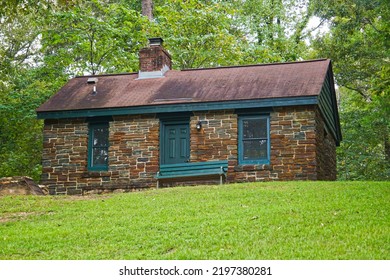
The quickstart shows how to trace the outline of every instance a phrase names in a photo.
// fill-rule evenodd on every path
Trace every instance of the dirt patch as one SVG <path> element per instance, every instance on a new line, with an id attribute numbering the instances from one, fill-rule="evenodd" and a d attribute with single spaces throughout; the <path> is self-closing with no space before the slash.
<path id="1" fill-rule="evenodd" d="M 113 196 L 109 194 L 105 195 L 95 194 L 91 194 L 92 195 L 73 196 L 75 195 L 58 196 L 60 198 L 66 200 L 76 201 L 83 200 L 103 200 L 108 199 L 112 197 Z"/>
<path id="2" fill-rule="evenodd" d="M 17 221 L 26 219 L 30 216 L 50 215 L 52 215 L 55 213 L 53 211 L 49 211 L 47 212 L 23 212 L 7 213 L 3 214 L 0 218 L 0 223 L 10 222 L 13 221 Z"/>

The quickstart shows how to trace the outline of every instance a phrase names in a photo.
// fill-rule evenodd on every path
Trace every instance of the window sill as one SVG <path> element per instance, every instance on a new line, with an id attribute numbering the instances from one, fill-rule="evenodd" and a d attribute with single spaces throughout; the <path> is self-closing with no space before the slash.
<path id="1" fill-rule="evenodd" d="M 82 178 L 95 178 L 106 177 L 111 175 L 111 173 L 106 170 L 88 170 L 88 171 L 83 173 Z"/>
<path id="2" fill-rule="evenodd" d="M 108 166 L 93 166 L 95 167 L 88 166 L 87 172 L 104 172 L 108 171 Z"/>
<path id="3" fill-rule="evenodd" d="M 234 171 L 238 172 L 245 171 L 257 171 L 268 170 L 272 170 L 272 166 L 268 163 L 269 164 L 240 164 L 234 167 Z"/>

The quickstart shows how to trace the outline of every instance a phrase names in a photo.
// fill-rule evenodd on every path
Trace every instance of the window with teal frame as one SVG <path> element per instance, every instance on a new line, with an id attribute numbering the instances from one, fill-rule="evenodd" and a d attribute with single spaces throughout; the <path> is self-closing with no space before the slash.
<path id="1" fill-rule="evenodd" d="M 88 170 L 95 171 L 104 171 L 108 170 L 108 159 L 109 137 L 109 123 L 89 123 L 89 132 L 88 155 Z"/>
<path id="2" fill-rule="evenodd" d="M 238 148 L 238 154 L 239 164 L 243 165 L 248 164 L 270 164 L 270 131 L 269 116 L 250 115 L 244 116 L 239 116 L 238 123 L 238 141 L 239 139 Z"/>

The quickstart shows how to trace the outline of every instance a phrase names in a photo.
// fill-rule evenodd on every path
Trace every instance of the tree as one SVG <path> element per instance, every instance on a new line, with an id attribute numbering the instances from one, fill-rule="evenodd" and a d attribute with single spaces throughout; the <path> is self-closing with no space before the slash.
<path id="1" fill-rule="evenodd" d="M 390 114 L 389 110 L 390 106 L 389 96 L 390 90 L 390 64 L 389 60 L 390 52 L 390 7 L 387 0 L 370 1 L 366 0 L 349 0 L 345 1 L 333 0 L 313 2 L 313 7 L 315 14 L 330 22 L 330 32 L 315 39 L 312 45 L 316 51 L 315 56 L 323 56 L 331 58 L 334 63 L 334 70 L 336 81 L 339 86 L 342 97 L 341 110 L 341 118 L 343 122 L 344 142 L 339 150 L 339 158 L 341 177 L 349 179 L 365 179 L 388 180 L 390 176 Z M 356 97 L 357 92 L 360 96 L 360 100 Z"/>
<path id="2" fill-rule="evenodd" d="M 304 40 L 309 35 L 304 32 L 312 12 L 308 7 L 308 1 L 304 0 L 249 0 L 247 1 L 237 1 L 237 26 L 244 32 L 246 37 L 251 43 L 246 54 L 246 60 L 252 63 L 258 63 L 282 61 L 295 61 L 306 56 L 307 47 Z"/>
<path id="3" fill-rule="evenodd" d="M 151 21 L 153 20 L 153 4 L 152 0 L 142 0 L 142 15 L 145 16 Z"/>
<path id="4" fill-rule="evenodd" d="M 233 21 L 231 17 L 233 13 L 233 6 L 227 1 L 187 1 L 170 0 L 166 1 L 155 2 L 155 25 L 151 33 L 157 36 L 164 38 L 167 48 L 172 54 L 174 67 L 182 69 L 236 64 L 240 57 L 240 43 L 237 39 L 238 33 L 232 27 Z"/>
<path id="5" fill-rule="evenodd" d="M 343 139 L 337 152 L 338 160 L 338 167 L 339 179 L 346 180 L 390 180 L 390 169 L 389 160 L 385 151 L 386 136 L 388 138 L 388 120 L 390 104 L 389 95 L 386 100 L 373 95 L 371 103 L 364 101 L 359 94 L 355 91 L 344 88 L 342 88 L 341 100 L 340 117 L 342 127 Z M 387 113 L 382 111 L 387 109 Z"/>
<path id="6" fill-rule="evenodd" d="M 91 74 L 131 71 L 138 69 L 138 62 L 137 51 L 141 48 L 141 43 L 146 41 L 144 29 L 148 22 L 136 11 L 119 4 L 113 3 L 105 5 L 97 0 L 86 2 L 81 2 L 74 5 L 70 8 L 57 11 L 49 17 L 47 27 L 43 32 L 42 41 L 46 64 L 50 67 L 58 67 L 70 75 Z"/>
<path id="7" fill-rule="evenodd" d="M 7 15 L 3 15 L 0 19 L 2 23 L 0 27 L 0 73 L 1 77 L 0 86 L 0 176 L 23 175 L 29 175 L 38 180 L 40 173 L 40 163 L 42 140 L 41 126 L 43 122 L 36 120 L 35 109 L 46 99 L 64 82 L 57 73 L 52 75 L 38 66 L 42 57 L 39 50 L 40 28 L 44 20 L 40 14 L 26 14 L 23 10 Z M 19 7 L 14 7 L 16 12 Z"/>
<path id="8" fill-rule="evenodd" d="M 351 0 L 345 1 L 330 0 L 326 1 L 319 1 L 316 7 L 318 16 L 322 16 L 331 23 L 331 29 L 329 33 L 316 39 L 313 44 L 319 54 L 324 55 L 333 59 L 335 67 L 335 73 L 338 84 L 355 91 L 359 93 L 365 100 L 369 101 L 371 97 L 377 90 L 382 91 L 386 89 L 389 85 L 389 78 L 386 79 L 383 74 L 388 73 L 389 69 L 390 43 L 390 7 L 387 0 L 379 0 L 375 1 L 365 0 Z"/>
<path id="9" fill-rule="evenodd" d="M 35 119 L 35 109 L 61 87 L 67 79 L 76 75 L 138 71 L 138 50 L 146 45 L 146 38 L 159 36 L 165 39 L 166 47 L 172 55 L 174 68 L 195 68 L 298 60 L 308 58 L 328 57 L 332 59 L 334 72 L 341 96 L 340 110 L 344 139 L 338 152 L 340 177 L 348 179 L 388 179 L 390 155 L 389 121 L 390 117 L 389 84 L 390 71 L 389 62 L 390 7 L 387 0 L 249 0 L 242 1 L 202 0 L 181 1 L 177 0 L 94 0 L 90 1 L 72 0 L 0 0 L 0 175 L 26 174 L 39 178 L 42 122 Z M 314 15 L 320 17 L 322 23 L 329 23 L 330 31 L 316 37 L 307 45 L 309 19 Z"/>

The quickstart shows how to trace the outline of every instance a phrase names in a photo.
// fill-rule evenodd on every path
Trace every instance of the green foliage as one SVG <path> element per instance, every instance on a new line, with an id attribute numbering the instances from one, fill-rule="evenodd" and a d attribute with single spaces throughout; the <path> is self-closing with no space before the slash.
<path id="1" fill-rule="evenodd" d="M 141 47 L 141 43 L 146 41 L 144 29 L 148 22 L 136 11 L 115 3 L 107 5 L 100 1 L 95 0 L 86 2 L 83 1 L 78 3 L 71 8 L 56 11 L 47 18 L 48 22 L 47 26 L 42 34 L 42 41 L 46 64 L 50 67 L 59 68 L 72 76 L 75 75 L 120 72 L 135 71 L 138 67 L 138 59 L 137 52 Z"/>
<path id="2" fill-rule="evenodd" d="M 36 8 L 37 8 L 43 4 L 43 1 L 35 0 L 0 0 L 0 17 L 12 15 L 13 16 L 21 13 L 24 14 L 29 14 L 27 13 Z"/>
<path id="3" fill-rule="evenodd" d="M 312 45 L 316 51 L 316 56 L 330 57 L 333 61 L 336 82 L 341 88 L 341 118 L 344 140 L 338 150 L 339 177 L 343 179 L 355 179 L 390 180 L 390 115 L 389 111 L 390 105 L 389 101 L 390 89 L 390 50 L 389 46 L 390 38 L 390 7 L 387 0 L 370 1 L 366 0 L 351 0 L 345 1 L 335 0 L 313 1 L 315 13 L 330 22 L 330 32 L 317 38 Z"/>
<path id="4" fill-rule="evenodd" d="M 139 47 L 139 34 L 143 34 L 142 25 L 143 20 L 135 11 L 116 4 L 105 6 L 96 1 L 85 3 L 81 1 L 70 1 L 53 3 L 44 1 L 28 1 L 30 5 L 24 6 L 21 1 L 14 1 L 15 5 L 10 4 L 2 9 L 0 32 L 1 41 L 0 50 L 0 176 L 28 175 L 39 181 L 41 171 L 42 131 L 42 122 L 36 119 L 35 110 L 64 84 L 70 76 L 87 72 L 95 73 L 99 71 L 111 72 L 124 71 L 129 71 L 137 68 L 138 62 L 136 51 Z"/>
<path id="5" fill-rule="evenodd" d="M 287 61 L 294 61 L 305 56 L 307 47 L 304 40 L 307 35 L 303 31 L 307 25 L 310 15 L 310 11 L 304 8 L 306 0 L 264 1 L 255 0 L 247 1 L 184 1 L 171 0 L 167 1 L 155 1 L 155 28 L 151 32 L 165 38 L 168 49 L 173 55 L 175 68 L 192 68 L 274 62 Z"/>
<path id="6" fill-rule="evenodd" d="M 320 54 L 333 59 L 335 71 L 336 80 L 338 84 L 358 92 L 368 101 L 374 93 L 373 88 L 384 90 L 388 93 L 389 77 L 383 74 L 388 73 L 390 65 L 388 58 L 390 55 L 390 7 L 387 0 L 375 1 L 352 0 L 344 1 L 329 0 L 321 2 L 320 10 L 318 14 L 322 15 L 331 22 L 331 29 L 329 33 L 313 42 L 313 45 Z"/>
<path id="7" fill-rule="evenodd" d="M 202 0 L 181 1 L 177 0 L 153 0 L 155 21 L 150 21 L 141 15 L 141 0 L 94 0 L 90 1 L 72 0 L 45 1 L 37 0 L 11 0 L 0 2 L 0 176 L 17 175 L 29 175 L 39 179 L 42 122 L 36 120 L 34 110 L 60 88 L 67 79 L 76 75 L 138 71 L 138 50 L 145 45 L 148 37 L 162 36 L 173 58 L 174 68 L 192 68 L 299 60 L 305 58 L 327 57 L 332 59 L 337 84 L 341 87 L 341 117 L 344 141 L 338 151 L 339 163 L 339 177 L 343 179 L 366 179 L 389 180 L 390 145 L 389 108 L 390 65 L 389 61 L 390 7 L 387 0 L 248 0 L 244 1 Z M 323 35 L 316 36 L 308 47 L 308 21 L 314 15 L 328 23 L 331 29 Z"/>
<path id="8" fill-rule="evenodd" d="M 236 36 L 241 34 L 237 30 L 233 30 L 233 21 L 231 17 L 234 12 L 234 7 L 227 1 L 186 1 L 171 0 L 165 1 L 160 5 L 155 7 L 155 15 L 156 21 L 154 33 L 166 39 L 166 45 L 172 55 L 175 67 L 180 69 L 187 68 L 195 68 L 235 64 L 240 58 L 241 48 Z"/>
<path id="9" fill-rule="evenodd" d="M 39 58 L 39 49 L 37 45 L 39 41 L 39 24 L 43 18 L 36 15 L 24 15 L 23 13 L 1 18 L 3 23 L 0 27 L 0 37 L 2 38 L 0 46 L 0 73 L 1 77 L 0 86 L 0 176 L 28 175 L 38 180 L 41 172 L 40 160 L 42 143 L 41 122 L 36 120 L 35 109 L 58 88 L 51 85 L 61 80 L 57 74 L 53 81 L 42 81 L 50 76 L 45 73 L 41 73 L 33 66 Z"/>
<path id="10" fill-rule="evenodd" d="M 0 197 L 0 259 L 172 259 L 219 259 L 223 260 L 252 259 L 319 259 L 386 260 L 390 259 L 389 234 L 390 222 L 388 218 L 390 193 L 389 182 L 277 182 L 216 186 L 172 188 L 133 193 L 88 197 L 42 197 L 22 196 Z"/>
<path id="11" fill-rule="evenodd" d="M 390 164 L 385 152 L 385 145 L 389 132 L 389 121 L 390 96 L 388 95 L 386 99 L 373 96 L 373 101 L 368 103 L 362 100 L 358 93 L 348 90 L 342 90 L 343 98 L 340 110 L 340 116 L 343 136 L 344 138 L 338 150 L 338 167 L 339 179 L 346 180 L 390 180 Z M 383 109 L 387 110 L 387 112 L 380 111 Z"/>
<path id="12" fill-rule="evenodd" d="M 304 40 L 308 35 L 303 31 L 307 26 L 312 11 L 307 7 L 309 1 L 305 0 L 280 0 L 268 1 L 250 0 L 248 1 L 236 1 L 237 11 L 237 15 L 236 19 L 237 25 L 245 34 L 245 36 L 252 42 L 248 46 L 244 54 L 246 58 L 244 61 L 252 63 L 268 63 L 284 61 L 295 61 L 306 56 L 307 47 Z"/>
<path id="13" fill-rule="evenodd" d="M 25 175 L 33 177 L 35 180 L 39 180 L 41 171 L 42 135 L 42 122 L 36 119 L 35 109 L 41 105 L 51 95 L 53 91 L 58 90 L 60 85 L 66 80 L 64 79 L 60 80 L 58 76 L 54 80 L 54 77 L 45 73 L 42 69 L 28 70 L 19 69 L 18 73 L 14 75 L 12 82 L 7 90 L 0 91 L 0 177 L 6 176 Z"/>

